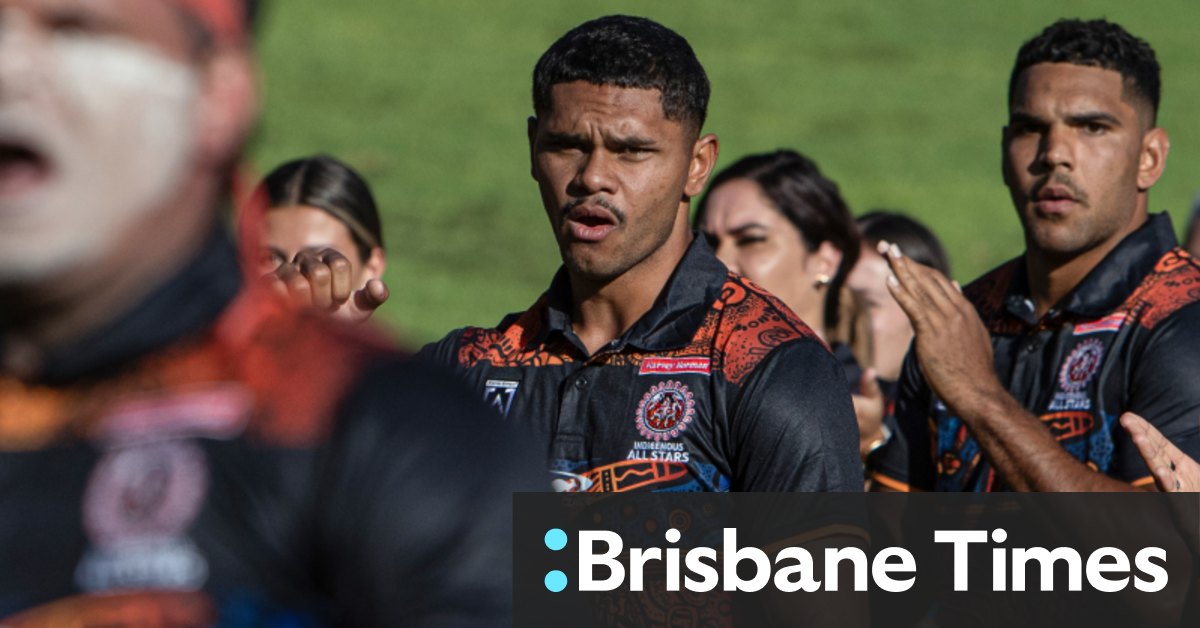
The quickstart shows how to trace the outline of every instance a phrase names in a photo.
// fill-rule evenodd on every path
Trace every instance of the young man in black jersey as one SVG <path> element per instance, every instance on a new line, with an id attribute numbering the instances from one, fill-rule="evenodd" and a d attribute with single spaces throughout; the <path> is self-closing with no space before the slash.
<path id="1" fill-rule="evenodd" d="M 531 169 L 564 264 L 547 291 L 528 311 L 508 317 L 496 327 L 459 329 L 425 351 L 437 361 L 455 367 L 487 402 L 514 422 L 533 428 L 545 447 L 555 488 L 566 491 L 822 491 L 861 490 L 856 422 L 843 374 L 826 347 L 781 301 L 726 269 L 689 226 L 689 200 L 701 193 L 718 155 L 717 136 L 703 133 L 710 86 L 702 66 L 684 37 L 649 19 L 611 15 L 582 24 L 561 37 L 540 57 L 533 75 L 533 116 L 528 123 Z"/>
<path id="2" fill-rule="evenodd" d="M 904 257 L 897 247 L 886 248 L 895 276 L 891 289 L 913 322 L 917 337 L 902 377 L 897 413 L 900 430 L 887 447 L 874 478 L 879 488 L 960 491 L 1121 491 L 1153 486 L 1154 478 L 1118 421 L 1126 410 L 1142 415 L 1185 454 L 1200 453 L 1200 303 L 1200 264 L 1178 246 L 1167 214 L 1149 214 L 1149 192 L 1165 169 L 1169 145 L 1166 131 L 1157 126 L 1161 72 L 1150 45 L 1105 20 L 1061 20 L 1021 47 L 1009 84 L 1009 120 L 1003 131 L 1003 176 L 1024 229 L 1026 253 L 959 291 L 945 277 Z"/>

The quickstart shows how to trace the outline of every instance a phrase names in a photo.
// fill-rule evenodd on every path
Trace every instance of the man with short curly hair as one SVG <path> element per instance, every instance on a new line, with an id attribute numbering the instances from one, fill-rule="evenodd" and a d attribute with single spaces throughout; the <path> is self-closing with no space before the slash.
<path id="1" fill-rule="evenodd" d="M 960 291 L 939 273 L 909 260 L 895 245 L 886 249 L 895 276 L 892 291 L 913 322 L 917 340 L 905 366 L 897 410 L 900 432 L 887 449 L 874 479 L 880 488 L 961 491 L 1111 491 L 1153 487 L 1153 476 L 1117 420 L 1125 410 L 1141 414 L 1179 448 L 1194 455 L 1200 448 L 1200 325 L 1199 263 L 1179 248 L 1167 214 L 1149 215 L 1149 191 L 1164 171 L 1169 147 L 1167 132 L 1155 125 L 1160 97 L 1160 70 L 1151 46 L 1106 20 L 1061 20 L 1021 47 L 1010 79 L 1009 118 L 1003 132 L 1003 176 L 1024 229 L 1026 252 Z"/>
<path id="2" fill-rule="evenodd" d="M 530 426 L 543 440 L 555 489 L 567 491 L 861 491 L 855 420 L 845 379 L 829 351 L 808 327 L 778 299 L 725 268 L 702 237 L 698 239 L 688 224 L 690 200 L 701 193 L 717 157 L 717 136 L 702 133 L 709 96 L 708 78 L 686 39 L 662 25 L 642 17 L 608 16 L 579 25 L 550 46 L 537 63 L 533 75 L 534 116 L 527 121 L 531 168 L 564 263 L 548 290 L 528 311 L 509 316 L 496 327 L 459 329 L 426 350 L 436 361 L 453 366 L 488 402 L 516 423 Z"/>

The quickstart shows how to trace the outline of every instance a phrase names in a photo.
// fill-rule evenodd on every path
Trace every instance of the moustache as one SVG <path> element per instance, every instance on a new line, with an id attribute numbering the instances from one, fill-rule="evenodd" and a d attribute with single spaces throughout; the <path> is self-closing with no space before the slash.
<path id="1" fill-rule="evenodd" d="M 619 223 L 625 222 L 625 212 L 619 207 L 609 202 L 600 196 L 596 198 L 577 198 L 564 203 L 560 209 L 560 216 L 565 217 L 573 210 L 578 207 L 585 204 L 590 203 L 603 208 L 612 213 Z"/>
<path id="2" fill-rule="evenodd" d="M 1069 175 L 1061 172 L 1057 172 L 1034 184 L 1030 191 L 1030 199 L 1037 199 L 1044 188 L 1051 185 L 1059 186 L 1067 188 L 1070 192 L 1073 199 L 1083 207 L 1089 207 L 1089 199 L 1087 193 L 1076 184 L 1072 180 Z"/>

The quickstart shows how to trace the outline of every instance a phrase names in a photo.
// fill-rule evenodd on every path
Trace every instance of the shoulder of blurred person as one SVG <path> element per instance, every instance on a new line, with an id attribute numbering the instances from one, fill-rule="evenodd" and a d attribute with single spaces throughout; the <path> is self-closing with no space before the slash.
<path id="1" fill-rule="evenodd" d="M 336 324 L 322 315 L 301 311 L 253 287 L 234 294 L 238 269 L 231 256 L 209 255 L 98 335 L 75 343 L 49 362 L 38 384 L 0 377 L 0 405 L 25 423 L 0 430 L 0 448 L 37 454 L 74 442 L 78 433 L 101 452 L 99 461 L 82 496 L 66 489 L 51 502 L 82 500 L 91 549 L 82 560 L 76 586 L 94 592 L 155 586 L 154 579 L 129 579 L 116 569 L 141 563 L 110 548 L 109 534 L 134 542 L 146 534 L 165 534 L 196 550 L 162 549 L 162 554 L 207 574 L 191 583 L 220 591 L 244 572 L 275 583 L 270 590 L 247 589 L 262 613 L 282 611 L 281 591 L 325 601 L 351 624 L 394 625 L 425 615 L 485 622 L 509 609 L 511 491 L 541 489 L 540 475 L 529 466 L 528 443 L 504 426 L 454 379 L 401 354 L 370 329 Z M 129 528 L 111 513 L 106 496 L 149 471 L 138 456 L 156 457 L 183 474 L 163 489 L 176 508 L 193 509 L 190 534 L 159 524 Z M 289 610 L 321 618 L 320 604 L 304 603 Z M 218 595 L 208 600 L 220 610 L 238 601 Z M 298 566 L 314 550 L 322 558 L 309 569 Z M 25 586 L 0 579 L 0 588 L 17 592 Z M 457 568 L 461 560 L 481 570 L 468 574 Z M 257 512 L 252 520 L 240 521 L 243 508 Z M 89 608 L 92 602 L 81 598 L 71 603 Z M 27 468 L 41 467 L 36 456 Z"/>

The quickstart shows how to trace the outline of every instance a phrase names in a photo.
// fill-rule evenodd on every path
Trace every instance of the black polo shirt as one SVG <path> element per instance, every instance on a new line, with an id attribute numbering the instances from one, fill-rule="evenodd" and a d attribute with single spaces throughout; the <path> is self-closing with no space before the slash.
<path id="1" fill-rule="evenodd" d="M 147 621 L 179 625 L 505 625 L 511 606 L 511 491 L 538 488 L 543 477 L 533 464 L 535 484 L 521 482 L 520 444 L 455 379 L 392 351 L 357 331 L 330 325 L 321 317 L 303 316 L 242 290 L 235 250 L 225 234 L 215 233 L 201 252 L 176 274 L 98 332 L 53 352 L 32 375 L 0 372 L 0 565 L 0 622 L 18 613 L 32 625 L 144 625 Z"/>
<path id="2" fill-rule="evenodd" d="M 1154 481 L 1137 450 L 1117 420 L 1125 410 L 1144 416 L 1187 454 L 1200 456 L 1200 267 L 1198 261 L 1179 248 L 1168 216 L 1160 213 L 1123 240 L 1063 300 L 1038 321 L 1029 292 L 1023 256 L 998 267 L 964 289 L 991 334 L 997 374 L 1010 393 L 1044 424 L 1066 451 L 1096 471 L 1138 486 Z M 991 491 L 1007 489 L 965 424 L 931 393 L 911 351 L 904 366 L 896 412 L 899 430 L 881 458 L 875 480 L 898 490 Z"/>
<path id="3" fill-rule="evenodd" d="M 495 329 L 458 329 L 423 351 L 435 361 L 455 367 L 474 389 L 511 421 L 531 428 L 546 447 L 554 489 L 566 491 L 861 491 L 861 473 L 857 453 L 857 425 L 843 371 L 823 343 L 780 300 L 724 267 L 702 237 L 696 237 L 651 309 L 622 336 L 591 356 L 572 329 L 570 287 L 565 270 L 560 270 L 548 290 L 529 311 L 508 316 Z"/>

